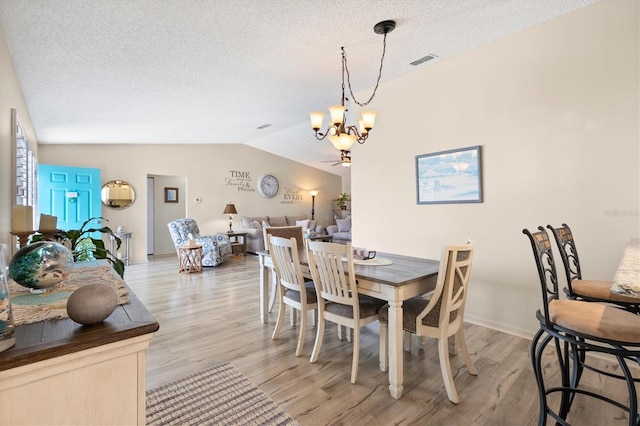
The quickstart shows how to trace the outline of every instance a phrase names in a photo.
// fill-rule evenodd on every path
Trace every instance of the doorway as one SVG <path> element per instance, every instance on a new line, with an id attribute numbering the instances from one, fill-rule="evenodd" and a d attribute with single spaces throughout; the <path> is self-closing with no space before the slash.
<path id="1" fill-rule="evenodd" d="M 154 255 L 172 253 L 176 252 L 173 242 L 168 231 L 167 224 L 171 221 L 180 218 L 186 217 L 187 197 L 186 198 L 187 186 L 187 178 L 183 176 L 173 176 L 148 174 L 147 178 L 147 210 L 148 214 L 147 229 L 147 254 Z M 177 200 L 165 201 L 165 188 L 172 188 L 172 193 L 177 195 Z"/>
<path id="2" fill-rule="evenodd" d="M 41 164 L 38 167 L 38 213 L 57 217 L 57 228 L 63 230 L 78 229 L 90 218 L 102 216 L 102 206 L 100 194 L 101 190 L 101 176 L 100 169 Z"/>

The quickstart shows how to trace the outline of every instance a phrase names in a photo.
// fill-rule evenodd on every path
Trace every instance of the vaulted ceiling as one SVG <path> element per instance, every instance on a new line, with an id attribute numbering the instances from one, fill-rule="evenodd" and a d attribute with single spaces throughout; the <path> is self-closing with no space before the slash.
<path id="1" fill-rule="evenodd" d="M 340 157 L 328 141 L 316 142 L 309 124 L 308 113 L 340 102 L 341 90 L 341 47 L 345 46 L 354 92 L 369 89 L 375 85 L 382 48 L 382 36 L 373 33 L 375 23 L 392 18 L 398 27 L 388 35 L 382 82 L 396 78 L 595 2 L 589 0 L 169 0 L 0 0 L 0 20 L 39 144 L 72 143 L 149 143 L 194 144 L 242 143 L 340 175 L 348 174 L 348 169 L 321 162 Z M 438 58 L 415 67 L 409 63 L 431 53 Z M 375 98 L 370 107 L 375 110 Z"/>

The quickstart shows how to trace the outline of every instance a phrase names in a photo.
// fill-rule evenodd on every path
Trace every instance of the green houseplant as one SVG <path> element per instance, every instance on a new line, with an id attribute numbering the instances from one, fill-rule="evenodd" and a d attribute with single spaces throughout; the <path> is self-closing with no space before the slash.
<path id="1" fill-rule="evenodd" d="M 72 250 L 74 257 L 74 261 L 85 261 L 99 259 L 106 259 L 121 278 L 124 274 L 124 262 L 118 258 L 106 248 L 103 239 L 92 238 L 90 234 L 94 232 L 98 232 L 112 236 L 116 242 L 116 249 L 120 249 L 121 239 L 114 235 L 112 230 L 108 227 L 104 226 L 99 228 L 87 227 L 92 222 L 105 219 L 101 217 L 93 217 L 84 222 L 80 229 L 74 230 L 58 230 L 52 235 L 35 234 L 32 238 L 32 242 L 48 240 L 59 242 Z"/>
<path id="2" fill-rule="evenodd" d="M 346 207 L 346 202 L 348 199 L 348 194 L 346 193 L 340 193 L 337 200 L 337 206 L 341 208 L 341 209 L 345 209 Z"/>

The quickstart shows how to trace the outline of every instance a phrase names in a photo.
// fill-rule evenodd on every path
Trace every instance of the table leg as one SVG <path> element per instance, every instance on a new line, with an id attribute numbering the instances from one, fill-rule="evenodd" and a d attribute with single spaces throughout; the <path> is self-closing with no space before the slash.
<path id="1" fill-rule="evenodd" d="M 275 303 L 278 289 L 278 285 L 277 278 L 274 272 L 270 275 L 272 276 L 271 291 L 269 303 L 268 308 L 268 312 L 271 313 Z"/>
<path id="2" fill-rule="evenodd" d="M 401 397 L 403 390 L 403 330 L 402 326 L 403 316 L 402 301 L 397 302 L 389 302 L 388 315 L 389 322 L 388 327 L 389 332 L 388 336 L 389 342 L 389 387 L 391 396 L 397 400 Z"/>
<path id="3" fill-rule="evenodd" d="M 261 255 L 260 260 L 260 319 L 263 324 L 267 324 L 268 320 L 268 278 L 269 268 L 263 264 L 263 259 L 264 259 Z"/>

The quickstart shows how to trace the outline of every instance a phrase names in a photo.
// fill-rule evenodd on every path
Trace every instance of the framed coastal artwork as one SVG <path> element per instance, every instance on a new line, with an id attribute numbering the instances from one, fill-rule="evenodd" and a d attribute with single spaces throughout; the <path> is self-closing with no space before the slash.
<path id="1" fill-rule="evenodd" d="M 482 203 L 482 195 L 481 150 L 479 145 L 465 148 L 420 155 L 416 156 L 416 176 L 417 204 L 471 203 Z"/>
<path id="2" fill-rule="evenodd" d="M 179 201 L 179 195 L 178 188 L 176 187 L 164 187 L 164 202 L 167 203 L 178 203 Z"/>

